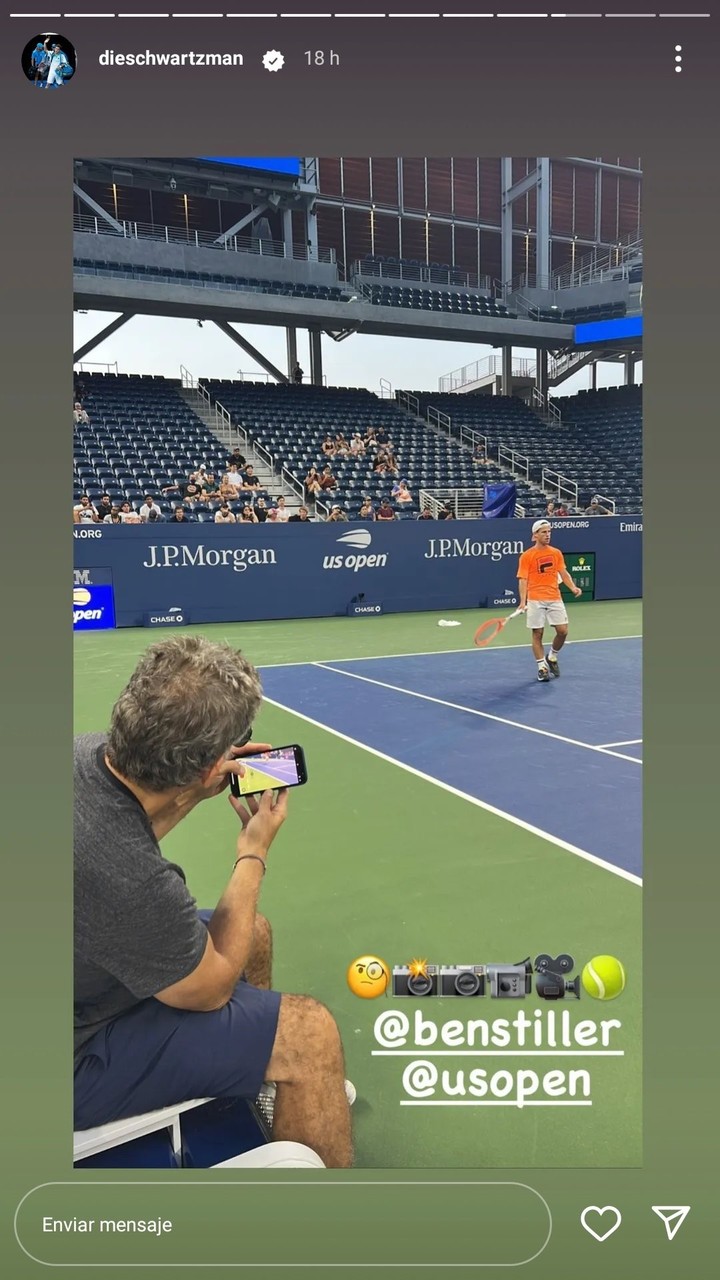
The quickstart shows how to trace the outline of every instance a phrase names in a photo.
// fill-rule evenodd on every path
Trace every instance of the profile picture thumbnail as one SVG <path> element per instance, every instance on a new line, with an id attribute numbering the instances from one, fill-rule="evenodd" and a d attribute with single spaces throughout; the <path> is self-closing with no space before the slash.
<path id="1" fill-rule="evenodd" d="M 49 32 L 40 34 L 26 44 L 22 54 L 22 64 L 23 72 L 34 88 L 45 89 L 57 89 L 65 86 L 70 82 L 76 71 L 77 59 L 75 48 L 69 40 L 58 33 Z"/>

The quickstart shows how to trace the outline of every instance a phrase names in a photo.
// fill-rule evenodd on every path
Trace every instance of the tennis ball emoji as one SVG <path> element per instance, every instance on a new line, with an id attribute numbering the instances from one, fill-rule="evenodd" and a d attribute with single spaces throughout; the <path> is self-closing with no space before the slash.
<path id="1" fill-rule="evenodd" d="M 361 998 L 370 999 L 383 995 L 387 990 L 390 978 L 388 966 L 379 958 L 372 956 L 362 956 L 353 961 L 347 970 L 347 982 L 352 992 Z"/>
<path id="2" fill-rule="evenodd" d="M 618 959 L 612 956 L 601 955 L 595 957 L 586 964 L 582 972 L 582 983 L 585 990 L 592 998 L 603 1000 L 615 999 L 625 989 L 626 977 L 624 967 Z"/>

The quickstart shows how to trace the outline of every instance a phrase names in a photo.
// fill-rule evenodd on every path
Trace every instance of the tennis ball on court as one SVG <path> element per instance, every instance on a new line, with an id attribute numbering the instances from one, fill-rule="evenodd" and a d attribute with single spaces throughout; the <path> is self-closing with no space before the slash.
<path id="1" fill-rule="evenodd" d="M 595 957 L 586 964 L 582 972 L 582 983 L 585 990 L 592 998 L 603 1000 L 615 999 L 625 989 L 626 979 L 624 967 L 618 959 L 612 956 L 602 955 Z"/>

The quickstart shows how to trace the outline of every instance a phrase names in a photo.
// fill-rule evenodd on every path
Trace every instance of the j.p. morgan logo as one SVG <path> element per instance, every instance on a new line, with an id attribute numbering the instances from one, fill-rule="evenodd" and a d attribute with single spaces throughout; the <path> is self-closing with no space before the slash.
<path id="1" fill-rule="evenodd" d="M 362 569 L 384 567 L 387 563 L 388 557 L 387 553 L 373 554 L 365 554 L 372 541 L 372 536 L 369 530 L 360 529 L 350 531 L 338 538 L 337 542 L 344 547 L 348 546 L 357 549 L 358 554 L 338 554 L 326 555 L 323 560 L 323 569 L 346 569 L 356 572 Z"/>
<path id="2" fill-rule="evenodd" d="M 232 568 L 234 572 L 241 573 L 254 566 L 277 565 L 276 554 L 274 550 L 266 548 L 223 548 L 199 544 L 198 546 L 152 545 L 148 546 L 149 558 L 142 563 L 147 569 L 177 567 Z"/>
<path id="3" fill-rule="evenodd" d="M 442 539 L 430 539 L 428 543 L 428 549 L 425 553 L 424 558 L 488 557 L 495 562 L 502 560 L 505 556 L 515 556 L 520 554 L 524 548 L 523 542 L 519 540 L 507 541 L 475 541 L 468 538 L 446 538 Z"/>

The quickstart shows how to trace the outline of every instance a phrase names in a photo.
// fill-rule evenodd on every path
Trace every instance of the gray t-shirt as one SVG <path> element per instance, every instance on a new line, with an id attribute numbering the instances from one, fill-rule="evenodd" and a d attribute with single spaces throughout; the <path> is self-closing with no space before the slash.
<path id="1" fill-rule="evenodd" d="M 104 762 L 105 736 L 96 734 L 76 737 L 74 747 L 74 963 L 75 1053 L 100 1029 L 141 1002 L 190 974 L 200 962 L 207 944 L 207 930 L 197 916 L 196 902 L 187 889 L 182 868 L 164 859 L 146 814 L 136 797 L 111 773 Z"/>

